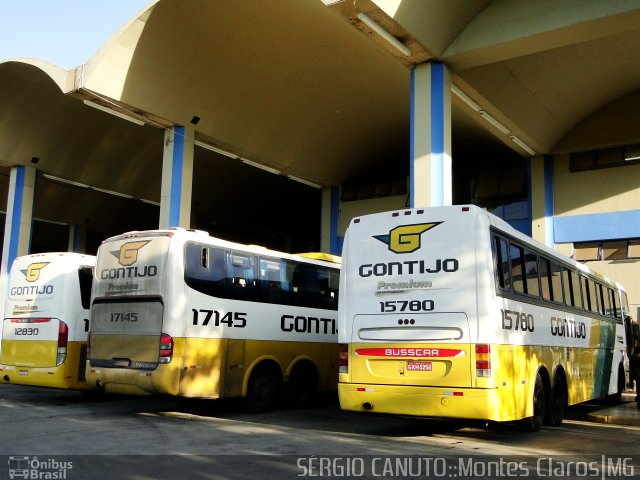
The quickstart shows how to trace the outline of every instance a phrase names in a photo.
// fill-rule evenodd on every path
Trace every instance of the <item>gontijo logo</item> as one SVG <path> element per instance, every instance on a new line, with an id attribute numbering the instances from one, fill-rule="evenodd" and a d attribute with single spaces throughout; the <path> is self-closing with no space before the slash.
<path id="1" fill-rule="evenodd" d="M 375 236 L 373 237 L 387 245 L 390 251 L 401 254 L 414 252 L 421 247 L 421 234 L 433 228 L 443 222 L 434 222 L 428 223 L 398 226 L 390 230 L 388 234 Z"/>
<path id="2" fill-rule="evenodd" d="M 122 245 L 119 250 L 110 252 L 118 259 L 118 262 L 123 266 L 129 266 L 133 264 L 137 261 L 138 257 L 138 253 L 140 249 L 150 242 L 148 241 L 136 241 L 132 242 L 128 242 Z"/>
<path id="3" fill-rule="evenodd" d="M 36 285 L 10 286 L 10 296 L 16 296 L 48 295 L 53 294 L 54 286 L 51 284 L 44 283 L 46 284 Z M 32 283 L 38 281 L 40 278 L 40 273 L 44 267 L 48 265 L 51 262 L 40 262 L 31 264 L 24 270 L 19 270 L 26 278 L 27 282 Z"/>
<path id="4" fill-rule="evenodd" d="M 122 245 L 119 250 L 109 252 L 117 258 L 119 263 L 123 267 L 102 269 L 100 272 L 100 278 L 104 280 L 108 280 L 135 278 L 156 277 L 159 268 L 155 265 L 132 266 L 138 261 L 138 254 L 141 249 L 151 241 L 138 241 L 128 242 Z"/>
<path id="5" fill-rule="evenodd" d="M 19 270 L 24 274 L 27 281 L 29 282 L 33 282 L 37 281 L 40 277 L 40 273 L 43 268 L 51 262 L 39 262 L 37 263 L 33 263 L 28 266 L 26 270 Z"/>

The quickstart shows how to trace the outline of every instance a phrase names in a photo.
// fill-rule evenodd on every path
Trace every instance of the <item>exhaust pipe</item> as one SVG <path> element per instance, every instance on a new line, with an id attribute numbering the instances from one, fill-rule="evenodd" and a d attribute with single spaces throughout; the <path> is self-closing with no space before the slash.
<path id="1" fill-rule="evenodd" d="M 374 407 L 372 403 L 368 402 L 364 402 L 362 405 L 362 408 L 367 411 L 369 411 L 373 410 Z"/>
<path id="2" fill-rule="evenodd" d="M 97 380 L 96 383 L 96 389 L 101 392 L 103 392 L 105 389 L 104 384 L 101 380 Z"/>
<path id="3" fill-rule="evenodd" d="M 3 377 L 4 381 L 9 382 L 10 382 L 10 378 L 9 375 L 6 375 Z"/>

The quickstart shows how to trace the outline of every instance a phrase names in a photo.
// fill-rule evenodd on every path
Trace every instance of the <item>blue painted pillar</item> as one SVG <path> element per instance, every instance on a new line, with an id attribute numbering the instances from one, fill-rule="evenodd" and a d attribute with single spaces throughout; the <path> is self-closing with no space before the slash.
<path id="1" fill-rule="evenodd" d="M 411 71 L 411 126 L 410 139 L 411 145 L 410 192 L 410 207 L 419 207 L 452 205 L 451 121 L 451 85 L 449 69 L 443 64 L 436 61 L 415 66 Z"/>
<path id="2" fill-rule="evenodd" d="M 86 226 L 79 224 L 69 225 L 69 234 L 68 251 L 78 253 L 86 253 Z"/>
<path id="3" fill-rule="evenodd" d="M 544 156 L 538 155 L 528 160 L 530 184 L 529 189 L 531 214 L 532 237 L 552 248 L 555 248 L 554 225 L 554 162 L 552 156 Z"/>
<path id="4" fill-rule="evenodd" d="M 322 192 L 321 223 L 321 252 L 330 253 L 334 255 L 340 255 L 341 251 L 341 243 L 338 234 L 339 206 L 339 187 L 324 187 Z"/>
<path id="5" fill-rule="evenodd" d="M 163 161 L 160 214 L 159 228 L 177 227 L 190 228 L 192 189 L 194 142 L 194 131 L 190 128 L 178 126 L 165 130 Z"/>
<path id="6" fill-rule="evenodd" d="M 4 288 L 12 262 L 15 258 L 29 253 L 33 218 L 33 211 L 36 171 L 33 167 L 18 166 L 11 168 L 9 187 L 2 258 L 0 270 L 0 280 L 2 284 L 1 293 L 4 293 Z"/>

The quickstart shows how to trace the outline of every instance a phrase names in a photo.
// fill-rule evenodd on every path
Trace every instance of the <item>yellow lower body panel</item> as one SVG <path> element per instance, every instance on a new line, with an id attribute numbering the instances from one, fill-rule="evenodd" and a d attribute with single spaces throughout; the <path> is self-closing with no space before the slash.
<path id="1" fill-rule="evenodd" d="M 84 359 L 83 348 L 86 344 L 81 342 L 69 342 L 67 346 L 67 354 L 64 362 L 59 366 L 39 367 L 15 365 L 0 365 L 0 383 L 8 383 L 20 385 L 64 389 L 83 390 L 87 390 L 91 387 L 83 380 Z"/>
<path id="2" fill-rule="evenodd" d="M 508 421 L 517 419 L 512 415 L 505 417 L 500 414 L 500 401 L 498 389 L 447 388 L 437 387 L 420 387 L 400 385 L 378 385 L 339 383 L 338 389 L 340 405 L 343 410 L 417 416 L 455 418 L 466 419 L 476 419 L 492 421 Z"/>

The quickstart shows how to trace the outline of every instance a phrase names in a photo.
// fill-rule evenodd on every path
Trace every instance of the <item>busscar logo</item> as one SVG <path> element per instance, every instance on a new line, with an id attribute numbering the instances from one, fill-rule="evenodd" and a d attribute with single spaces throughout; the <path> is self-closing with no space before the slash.
<path id="1" fill-rule="evenodd" d="M 118 259 L 118 262 L 123 266 L 128 266 L 132 265 L 137 262 L 138 258 L 138 254 L 139 250 L 145 246 L 150 241 L 136 241 L 132 242 L 129 242 L 122 245 L 119 250 L 110 252 Z"/>
<path id="2" fill-rule="evenodd" d="M 398 226 L 389 231 L 387 235 L 378 235 L 373 237 L 387 245 L 390 251 L 400 254 L 411 253 L 421 248 L 421 235 L 425 232 L 433 228 L 443 222 L 434 222 L 428 223 Z"/>
<path id="3" fill-rule="evenodd" d="M 25 275 L 27 282 L 34 282 L 40 279 L 40 273 L 43 268 L 51 262 L 39 262 L 37 263 L 33 263 L 28 266 L 27 269 L 20 271 Z"/>

